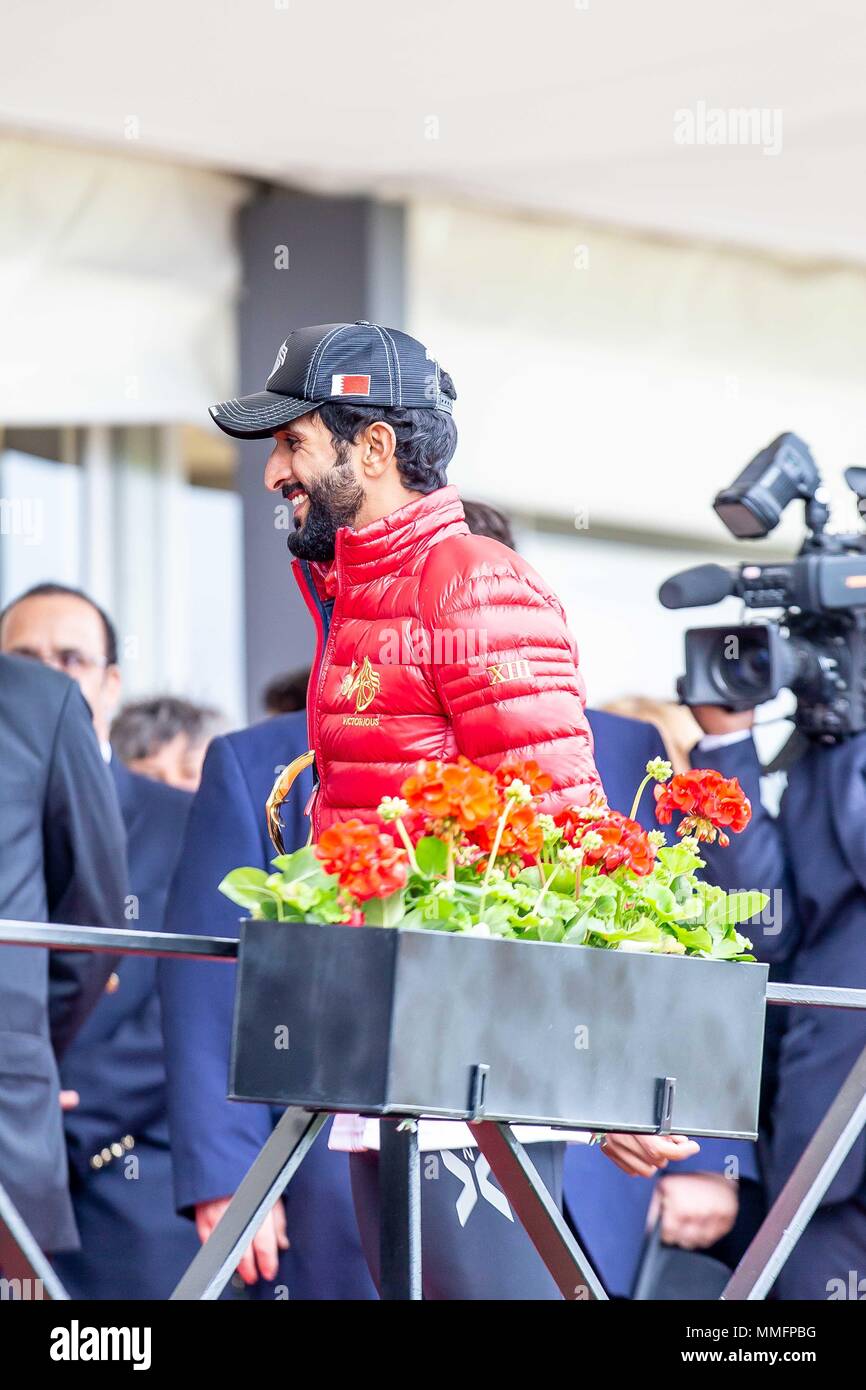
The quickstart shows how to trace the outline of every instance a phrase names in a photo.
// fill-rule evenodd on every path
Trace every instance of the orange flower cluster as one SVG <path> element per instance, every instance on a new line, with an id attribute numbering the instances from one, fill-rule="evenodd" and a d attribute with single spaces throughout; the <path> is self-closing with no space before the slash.
<path id="1" fill-rule="evenodd" d="M 461 830 L 471 844 L 487 855 L 493 850 L 500 821 L 509 802 L 508 791 L 514 781 L 525 783 L 534 798 L 552 788 L 552 778 L 534 761 L 509 760 L 491 774 L 461 755 L 455 764 L 430 761 L 420 764 L 417 771 L 402 784 L 401 793 L 412 811 L 433 824 L 447 822 Z M 518 856 L 531 861 L 542 851 L 543 835 L 533 803 L 511 801 L 499 843 L 498 854 Z"/>
<path id="2" fill-rule="evenodd" d="M 438 760 L 431 760 L 420 764 L 416 773 L 405 780 L 401 788 L 401 794 L 412 810 L 434 821 L 454 821 L 465 833 L 474 830 L 477 826 L 497 817 L 501 810 L 500 796 L 496 778 L 461 755 L 455 763 L 444 763 Z"/>
<path id="3" fill-rule="evenodd" d="M 503 793 L 516 779 L 528 785 L 533 796 L 542 795 L 552 788 L 553 780 L 550 774 L 542 770 L 534 760 L 522 761 L 514 759 L 500 765 L 495 774 L 496 781 Z"/>
<path id="4" fill-rule="evenodd" d="M 352 819 L 335 825 L 324 831 L 315 847 L 315 852 L 327 872 L 336 876 L 342 888 L 356 899 L 363 901 L 374 897 L 384 898 L 406 885 L 408 874 L 408 855 L 403 847 L 396 844 L 392 836 L 381 832 L 377 826 Z"/>
<path id="5" fill-rule="evenodd" d="M 498 854 L 504 855 L 515 854 L 526 860 L 533 860 L 540 854 L 543 843 L 543 832 L 531 803 L 513 806 L 509 812 L 499 843 Z M 478 826 L 471 839 L 487 855 L 492 851 L 496 836 L 498 821 L 494 820 Z"/>
<path id="6" fill-rule="evenodd" d="M 717 838 L 722 847 L 729 845 L 729 836 L 724 832 L 727 828 L 739 834 L 751 820 L 751 805 L 736 777 L 727 779 L 717 771 L 710 769 L 697 769 L 673 777 L 666 783 L 655 787 L 656 817 L 661 824 L 669 824 L 676 811 L 684 816 L 677 830 L 678 835 L 694 834 L 698 840 L 712 842 Z"/>
<path id="7" fill-rule="evenodd" d="M 608 874 L 624 865 L 639 877 L 651 873 L 655 860 L 655 848 L 640 824 L 619 812 L 607 809 L 601 818 L 581 818 L 581 808 L 568 808 L 554 819 L 562 829 L 566 843 L 579 848 L 584 834 L 592 831 L 602 842 L 584 850 L 583 859 L 586 865 L 598 865 L 600 873 Z"/>

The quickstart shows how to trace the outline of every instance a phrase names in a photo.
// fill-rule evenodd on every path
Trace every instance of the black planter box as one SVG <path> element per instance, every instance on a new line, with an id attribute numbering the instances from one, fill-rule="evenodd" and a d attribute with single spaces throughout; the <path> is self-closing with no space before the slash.
<path id="1" fill-rule="evenodd" d="M 246 921 L 242 925 L 230 1076 L 231 1098 L 372 1115 L 423 1115 L 465 1120 L 477 1113 L 479 1065 L 486 1068 L 483 1118 L 583 1128 L 653 1131 L 663 1127 L 687 1134 L 755 1138 L 764 1025 L 767 966 L 410 930 Z M 662 1118 L 667 1077 L 675 1081 L 669 1125 Z"/>

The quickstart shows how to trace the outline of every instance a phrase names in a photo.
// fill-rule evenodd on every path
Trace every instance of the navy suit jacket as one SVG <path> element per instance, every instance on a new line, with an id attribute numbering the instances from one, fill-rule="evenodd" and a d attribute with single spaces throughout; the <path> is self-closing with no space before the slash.
<path id="1" fill-rule="evenodd" d="M 115 794 L 100 753 L 86 702 L 72 680 L 32 660 L 0 654 L 0 917 L 110 927 L 122 926 L 126 875 L 124 836 Z M 0 951 L 0 1178 L 42 1248 L 52 1252 L 76 1247 L 77 1237 L 69 1194 L 55 1051 L 62 1052 L 99 998 L 114 963 L 112 957 L 76 952 L 48 953 L 42 949 L 1 946 Z"/>
<path id="2" fill-rule="evenodd" d="M 127 1134 L 167 1144 L 166 1087 L 156 958 L 125 956 L 116 967 L 120 985 L 113 994 L 104 994 L 66 1053 L 61 1069 L 63 1085 L 80 1092 L 80 1105 L 64 1117 L 70 1164 L 82 1180 L 99 1180 L 90 1167 L 90 1156 Z M 192 800 L 191 794 L 130 772 L 115 754 L 109 763 L 126 828 L 131 901 L 124 924 L 131 929 L 161 931 L 169 885 L 177 861 Z"/>
<path id="3" fill-rule="evenodd" d="M 274 1127 L 270 1106 L 227 1101 L 229 1051 L 236 971 L 231 964 L 163 960 L 159 973 L 164 1005 L 164 1024 L 169 1081 L 169 1114 L 178 1209 L 190 1213 L 197 1203 L 233 1194 Z M 229 870 L 243 865 L 266 866 L 276 855 L 265 824 L 265 802 L 280 769 L 308 749 L 305 714 L 282 715 L 212 741 L 206 757 L 201 784 L 190 813 L 185 844 L 167 903 L 166 930 L 236 938 L 239 928 L 239 909 L 218 891 L 218 884 Z M 288 850 L 305 844 L 309 825 L 302 812 L 312 789 L 311 773 L 305 770 L 283 808 L 284 841 Z"/>
<path id="4" fill-rule="evenodd" d="M 782 921 L 746 925 L 758 956 L 770 962 L 773 977 L 793 982 L 866 988 L 866 733 L 832 747 L 813 747 L 791 767 L 777 819 L 767 812 L 760 800 L 761 766 L 751 737 L 703 756 L 727 776 L 737 776 L 753 805 L 752 822 L 725 850 L 706 845 L 703 852 L 717 881 L 730 888 L 755 887 L 778 895 Z M 769 1197 L 775 1198 L 866 1043 L 866 1019 L 863 1014 L 830 1009 L 776 1009 L 768 1010 L 770 1024 L 775 1015 L 786 1015 L 777 1054 L 774 1092 L 770 1103 L 765 1168 Z M 862 1131 L 824 1198 L 826 1205 L 866 1192 L 866 1135 Z"/>
<path id="5" fill-rule="evenodd" d="M 169 1086 L 169 1114 L 178 1209 L 189 1214 L 197 1203 L 234 1193 L 278 1120 L 281 1108 L 227 1101 L 229 1051 L 236 970 L 229 964 L 162 960 L 160 967 Z M 212 741 L 188 824 L 183 852 L 170 892 L 166 922 L 169 931 L 232 936 L 238 935 L 238 909 L 217 890 L 227 871 L 242 865 L 266 866 L 276 855 L 265 828 L 264 805 L 278 771 L 307 748 L 305 714 L 289 714 Z M 363 1255 L 352 1202 L 347 1154 L 328 1150 L 326 1126 L 284 1196 L 289 1249 L 279 1259 L 278 1287 L 288 1288 L 291 1298 L 370 1300 L 377 1296 Z M 298 848 L 307 841 L 308 823 L 302 812 L 313 786 L 309 770 L 300 777 L 282 811 L 285 847 Z M 266 1300 L 277 1296 L 274 1285 L 258 1281 L 251 1296 Z"/>

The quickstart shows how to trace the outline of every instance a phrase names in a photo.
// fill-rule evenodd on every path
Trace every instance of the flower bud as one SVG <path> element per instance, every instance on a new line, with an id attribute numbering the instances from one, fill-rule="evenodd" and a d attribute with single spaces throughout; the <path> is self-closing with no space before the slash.
<path id="1" fill-rule="evenodd" d="M 570 845 L 564 845 L 559 851 L 559 861 L 567 868 L 576 871 L 581 867 L 583 860 L 583 854 L 582 850 Z"/>
<path id="2" fill-rule="evenodd" d="M 646 771 L 648 775 L 658 782 L 666 782 L 673 776 L 673 770 L 671 762 L 665 759 L 657 758 L 647 762 L 646 767 Z"/>
<path id="3" fill-rule="evenodd" d="M 508 785 L 505 793 L 507 798 L 519 804 L 526 804 L 532 800 L 532 792 L 530 786 L 524 781 L 518 778 L 514 778 Z"/>

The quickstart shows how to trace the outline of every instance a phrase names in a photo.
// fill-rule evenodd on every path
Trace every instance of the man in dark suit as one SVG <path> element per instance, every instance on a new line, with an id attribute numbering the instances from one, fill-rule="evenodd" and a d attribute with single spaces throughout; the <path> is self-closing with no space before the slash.
<path id="1" fill-rule="evenodd" d="M 0 918 L 111 927 L 123 926 L 126 873 L 124 835 L 113 790 L 100 754 L 85 702 L 74 684 L 65 676 L 18 657 L 0 656 Z M 40 1245 L 51 1253 L 76 1247 L 77 1235 L 69 1193 L 55 1050 L 62 1053 L 101 994 L 114 958 L 74 951 L 49 954 L 41 949 L 3 946 L 0 956 L 0 1180 Z M 54 988 L 49 1022 L 49 972 Z"/>
<path id="2" fill-rule="evenodd" d="M 704 852 L 718 881 L 727 887 L 757 886 L 775 898 L 768 921 L 746 926 L 758 956 L 771 964 L 771 977 L 789 982 L 866 988 L 866 733 L 830 746 L 814 744 L 790 767 L 777 818 L 768 813 L 761 801 L 761 765 L 751 733 L 753 711 L 735 714 L 703 706 L 693 710 L 706 734 L 692 755 L 695 764 L 714 766 L 727 777 L 736 775 L 752 803 L 751 825 L 723 851 L 707 845 Z M 866 1020 L 862 1013 L 807 1008 L 769 1011 L 768 1030 L 770 1080 L 761 1147 L 769 1201 L 776 1197 L 866 1043 Z M 784 1300 L 848 1297 L 850 1270 L 861 1280 L 866 1274 L 866 1135 L 862 1131 L 776 1281 L 775 1296 Z"/>
<path id="3" fill-rule="evenodd" d="M 185 961 L 161 961 L 160 972 L 168 1076 L 169 1114 L 178 1209 L 194 1217 L 202 1240 L 210 1233 L 281 1115 L 279 1108 L 227 1101 L 227 1079 L 235 974 L 231 966 Z M 308 747 L 304 713 L 276 717 L 211 742 L 168 901 L 166 930 L 228 936 L 238 935 L 238 909 L 217 891 L 219 882 L 231 869 L 245 864 L 266 867 L 276 853 L 268 837 L 264 807 L 277 773 Z M 255 1298 L 370 1299 L 377 1297 L 362 1252 L 352 1204 L 347 1154 L 328 1150 L 326 1127 L 238 1267 Z M 285 845 L 302 846 L 308 834 L 303 808 L 311 791 L 310 773 L 303 772 L 282 809 Z"/>
<path id="4" fill-rule="evenodd" d="M 166 1299 L 198 1248 L 193 1232 L 174 1208 L 167 1121 L 162 1035 L 155 958 L 128 956 L 121 959 L 106 991 L 62 1060 L 62 1085 L 78 1094 L 79 1103 L 66 1114 L 65 1125 L 75 1212 L 82 1248 L 56 1260 L 58 1271 L 73 1298 Z M 126 833 L 130 892 L 123 925 L 149 931 L 161 930 L 168 886 L 179 852 L 191 800 L 189 794 L 130 772 L 111 751 L 107 735 L 120 688 L 116 632 L 109 618 L 84 594 L 55 585 L 42 585 L 7 607 L 0 628 L 2 646 L 28 653 L 48 662 L 65 660 L 89 700 L 93 723 L 114 783 Z"/>
<path id="5" fill-rule="evenodd" d="M 116 987 L 104 996 L 69 1049 L 61 1069 L 62 1083 L 80 1094 L 80 1104 L 66 1115 L 66 1133 L 76 1217 L 81 1235 L 81 1250 L 56 1261 L 59 1272 L 73 1298 L 167 1299 L 199 1246 L 188 1223 L 178 1216 L 174 1207 L 163 1045 L 156 958 L 124 957 L 117 968 Z M 127 833 L 130 887 L 137 913 L 128 925 L 145 931 L 161 930 L 169 884 L 183 838 L 191 800 L 189 794 L 130 772 L 114 755 L 110 764 Z"/>

